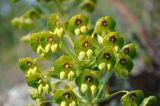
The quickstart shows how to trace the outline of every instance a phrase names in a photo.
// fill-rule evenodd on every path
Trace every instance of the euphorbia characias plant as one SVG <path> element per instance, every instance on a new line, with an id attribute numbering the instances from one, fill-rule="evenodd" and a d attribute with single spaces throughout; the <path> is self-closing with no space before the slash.
<path id="1" fill-rule="evenodd" d="M 136 54 L 136 50 L 134 44 L 125 44 L 124 40 L 124 36 L 118 32 L 114 30 L 116 24 L 114 20 L 109 16 L 105 16 L 100 18 L 96 23 L 95 27 L 92 27 L 91 21 L 85 16 L 81 14 L 78 14 L 70 18 L 67 22 L 61 19 L 57 14 L 53 13 L 49 17 L 47 22 L 48 30 L 32 33 L 28 37 L 28 41 L 32 49 L 37 53 L 38 57 L 34 59 L 29 57 L 26 57 L 19 60 L 19 65 L 24 74 L 26 82 L 31 88 L 30 93 L 32 99 L 36 101 L 36 105 L 40 106 L 41 105 L 46 102 L 50 102 L 62 106 L 93 106 L 98 104 L 99 102 L 107 100 L 113 96 L 120 93 L 124 93 L 120 101 L 122 106 L 151 106 L 155 105 L 156 99 L 153 95 L 145 99 L 142 90 L 135 90 L 131 91 L 121 90 L 112 94 L 108 95 L 104 94 L 104 86 L 106 81 L 111 73 L 115 74 L 118 77 L 127 77 L 133 66 L 133 59 Z M 45 70 L 38 64 L 38 60 L 47 60 L 53 63 L 53 65 Z M 45 99 L 46 95 L 50 95 L 48 99 Z"/>

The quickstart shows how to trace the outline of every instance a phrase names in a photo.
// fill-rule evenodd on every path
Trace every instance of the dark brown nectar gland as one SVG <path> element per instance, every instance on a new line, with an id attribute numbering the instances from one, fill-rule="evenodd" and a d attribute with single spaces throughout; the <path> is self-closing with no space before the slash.
<path id="1" fill-rule="evenodd" d="M 110 53 L 104 53 L 103 56 L 104 59 L 109 60 L 111 57 Z"/>
<path id="2" fill-rule="evenodd" d="M 56 19 L 54 23 L 57 27 L 61 24 L 60 23 L 59 19 Z"/>
<path id="3" fill-rule="evenodd" d="M 55 38 L 54 40 L 53 36 L 49 36 L 47 40 L 50 44 L 51 43 L 55 42 Z"/>
<path id="4" fill-rule="evenodd" d="M 127 65 L 127 62 L 125 58 L 121 58 L 119 61 L 119 62 L 123 67 L 126 63 Z"/>
<path id="5" fill-rule="evenodd" d="M 85 81 L 88 83 L 89 83 L 93 82 L 93 77 L 89 75 L 85 77 Z"/>
<path id="6" fill-rule="evenodd" d="M 76 26 L 80 26 L 82 24 L 82 20 L 78 18 L 76 18 L 75 22 L 74 22 Z"/>
<path id="7" fill-rule="evenodd" d="M 107 27 L 108 23 L 106 20 L 103 20 L 101 24 L 103 27 Z"/>
<path id="8" fill-rule="evenodd" d="M 89 47 L 89 41 L 85 40 L 87 41 L 85 41 L 82 43 L 82 47 L 86 48 Z"/>
<path id="9" fill-rule="evenodd" d="M 72 67 L 72 65 L 70 63 L 66 62 L 65 64 L 64 62 L 63 68 L 68 69 Z"/>
<path id="10" fill-rule="evenodd" d="M 126 55 L 130 52 L 129 48 L 125 48 L 124 51 L 124 52 Z"/>
<path id="11" fill-rule="evenodd" d="M 32 67 L 32 62 L 31 61 L 27 61 L 27 65 L 28 67 Z"/>
<path id="12" fill-rule="evenodd" d="M 71 94 L 69 92 L 65 92 L 64 94 L 63 92 L 63 97 L 66 99 L 70 99 L 71 98 Z"/>
<path id="13" fill-rule="evenodd" d="M 137 97 L 136 93 L 131 94 L 129 95 L 129 99 L 134 100 L 135 100 L 136 96 Z"/>
<path id="14" fill-rule="evenodd" d="M 117 40 L 115 36 L 114 35 L 110 37 L 109 40 L 110 42 L 115 43 Z"/>

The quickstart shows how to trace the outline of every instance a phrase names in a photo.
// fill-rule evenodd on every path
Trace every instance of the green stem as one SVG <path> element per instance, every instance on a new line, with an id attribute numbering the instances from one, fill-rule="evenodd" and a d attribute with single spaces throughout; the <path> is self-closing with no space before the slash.
<path id="1" fill-rule="evenodd" d="M 92 106 L 93 105 L 92 102 L 93 102 L 92 99 L 92 95 L 90 90 L 88 90 L 87 93 L 87 99 L 88 103 L 87 106 Z"/>
<path id="2" fill-rule="evenodd" d="M 110 95 L 103 98 L 99 99 L 93 102 L 95 103 L 104 102 L 102 101 L 107 101 L 114 96 L 122 93 L 127 93 L 129 92 L 125 90 L 121 90 L 121 91 L 116 92 Z"/>

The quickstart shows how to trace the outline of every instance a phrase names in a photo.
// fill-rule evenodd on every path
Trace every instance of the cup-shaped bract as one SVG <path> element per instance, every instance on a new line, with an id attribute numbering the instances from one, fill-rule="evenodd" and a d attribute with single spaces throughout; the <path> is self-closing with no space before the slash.
<path id="1" fill-rule="evenodd" d="M 54 67 L 55 73 L 61 80 L 66 79 L 73 80 L 76 76 L 76 68 L 75 63 L 73 58 L 67 55 L 63 55 L 59 57 L 54 63 Z"/>
<path id="2" fill-rule="evenodd" d="M 73 91 L 70 89 L 60 89 L 56 91 L 55 92 L 53 98 L 56 103 L 60 104 L 60 106 L 71 106 L 69 105 L 73 106 L 77 106 L 78 103 L 77 98 Z"/>
<path id="3" fill-rule="evenodd" d="M 90 31 L 91 25 L 91 23 L 89 19 L 83 15 L 81 14 L 77 14 L 79 15 L 76 15 L 72 17 L 71 18 L 68 23 L 68 28 L 71 33 L 78 35 L 88 33 L 86 32 Z"/>
<path id="4" fill-rule="evenodd" d="M 115 32 L 111 32 L 109 33 L 105 36 L 103 41 L 103 45 L 107 45 L 105 46 L 109 45 L 107 46 L 113 46 L 115 48 L 116 52 L 121 48 L 123 47 L 124 41 L 123 37 L 119 34 L 121 33 Z"/>
<path id="5" fill-rule="evenodd" d="M 97 22 L 95 26 L 93 34 L 95 35 L 96 34 L 98 36 L 102 36 L 103 37 L 110 32 L 114 30 L 115 25 L 115 21 L 109 16 L 105 16 L 101 18 L 97 21 Z"/>
<path id="6" fill-rule="evenodd" d="M 156 102 L 157 102 L 157 98 L 154 96 L 150 96 L 146 98 L 145 98 L 140 106 L 155 106 Z"/>
<path id="7" fill-rule="evenodd" d="M 43 57 L 44 56 L 51 53 L 52 52 L 56 52 L 54 51 L 58 50 L 60 41 L 59 37 L 55 34 L 49 31 L 41 31 L 43 32 L 32 33 L 31 36 L 30 44 L 33 50 L 37 52 L 38 54 L 39 55 Z"/>
<path id="8" fill-rule="evenodd" d="M 117 76 L 122 76 L 127 77 L 128 76 L 128 72 L 130 72 L 131 71 L 133 67 L 133 63 L 131 58 L 127 55 L 124 55 L 120 54 L 116 56 L 116 63 L 114 69 L 112 70 L 116 75 Z"/>
<path id="9" fill-rule="evenodd" d="M 81 92 L 84 93 L 88 91 L 92 91 L 91 92 L 93 95 L 96 94 L 99 88 L 99 83 L 100 83 L 98 79 L 99 75 L 98 72 L 97 72 L 93 70 L 88 69 L 84 69 L 76 79 L 76 81 L 75 81 L 77 86 L 78 86 Z"/>
<path id="10" fill-rule="evenodd" d="M 98 46 L 95 40 L 90 36 L 78 36 L 77 40 L 75 41 L 74 48 L 75 53 L 78 55 L 78 58 L 81 62 L 83 59 L 83 61 L 88 59 L 88 60 L 92 58 L 96 53 L 98 50 Z"/>
<path id="11" fill-rule="evenodd" d="M 96 62 L 98 66 L 99 69 L 102 70 L 109 70 L 113 68 L 116 62 L 115 51 L 113 47 L 111 46 L 106 47 L 108 46 L 104 46 L 97 56 L 96 58 Z"/>
<path id="12" fill-rule="evenodd" d="M 140 105 L 142 102 L 144 98 L 144 95 L 142 91 L 140 90 L 135 90 L 133 91 L 132 91 L 128 93 L 121 97 L 121 102 L 122 106 L 140 106 Z"/>
<path id="13" fill-rule="evenodd" d="M 88 12 L 90 12 L 94 11 L 94 10 L 97 0 L 83 0 L 81 4 L 80 3 L 80 7 L 83 11 L 84 10 Z"/>
<path id="14" fill-rule="evenodd" d="M 134 44 L 128 44 L 126 45 L 120 50 L 120 54 L 124 54 L 129 56 L 129 57 L 133 59 L 136 55 L 136 49 Z"/>

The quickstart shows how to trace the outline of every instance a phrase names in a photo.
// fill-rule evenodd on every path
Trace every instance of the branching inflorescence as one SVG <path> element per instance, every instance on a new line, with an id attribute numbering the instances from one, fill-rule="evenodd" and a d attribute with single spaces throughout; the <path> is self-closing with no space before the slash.
<path id="1" fill-rule="evenodd" d="M 32 88 L 30 94 L 33 100 L 36 100 L 36 104 L 40 105 L 46 102 L 52 102 L 60 105 L 61 106 L 89 106 L 97 104 L 101 101 L 106 100 L 116 94 L 116 93 L 109 95 L 105 95 L 103 88 L 106 81 L 109 77 L 109 73 L 114 73 L 118 77 L 127 77 L 129 72 L 132 70 L 133 64 L 132 60 L 136 54 L 136 50 L 134 44 L 128 44 L 124 45 L 124 36 L 119 33 L 114 31 L 115 25 L 115 21 L 109 16 L 105 16 L 99 19 L 93 29 L 91 23 L 88 18 L 81 14 L 76 15 L 72 17 L 69 21 L 65 22 L 58 15 L 54 13 L 49 18 L 47 24 L 48 30 L 43 31 L 29 34 L 28 41 L 32 49 L 38 54 L 38 58 L 34 59 L 29 57 L 23 58 L 19 60 L 19 65 L 25 76 L 26 83 Z M 123 90 L 117 92 L 117 94 L 122 92 L 126 94 L 121 98 L 121 102 L 122 106 L 151 106 L 155 104 L 156 98 L 153 96 L 144 99 L 144 95 L 142 91 L 136 90 L 130 92 Z M 52 62 L 53 62 L 53 66 L 45 70 L 43 70 L 38 64 L 38 60 L 45 60 L 47 59 Z M 45 95 L 50 95 L 50 99 L 45 99 Z"/>

